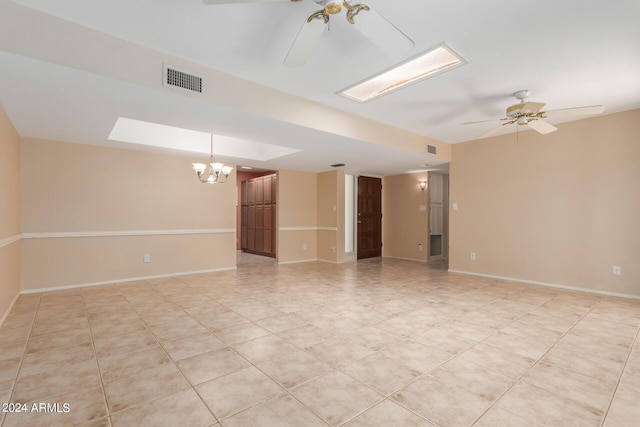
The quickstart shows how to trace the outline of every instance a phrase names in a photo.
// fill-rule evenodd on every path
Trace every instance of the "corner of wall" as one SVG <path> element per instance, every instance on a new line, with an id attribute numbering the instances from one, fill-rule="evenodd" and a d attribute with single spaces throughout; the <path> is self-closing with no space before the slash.
<path id="1" fill-rule="evenodd" d="M 20 138 L 15 128 L 3 108 L 0 105 L 0 193 L 3 197 L 0 201 L 0 326 L 3 324 L 20 293 L 20 264 L 21 260 L 20 225 Z"/>

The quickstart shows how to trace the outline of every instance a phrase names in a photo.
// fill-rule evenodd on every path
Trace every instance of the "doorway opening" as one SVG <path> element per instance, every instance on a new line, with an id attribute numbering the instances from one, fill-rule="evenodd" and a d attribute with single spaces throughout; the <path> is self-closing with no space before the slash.
<path id="1" fill-rule="evenodd" d="M 429 195 L 429 262 L 448 260 L 449 240 L 448 232 L 449 226 L 449 214 L 448 210 L 449 192 L 449 174 L 429 173 L 428 181 Z"/>
<path id="2" fill-rule="evenodd" d="M 356 254 L 355 250 L 356 246 L 356 231 L 357 227 L 356 218 L 356 176 L 349 174 L 345 174 L 345 178 L 344 223 L 344 261 L 347 262 L 356 260 Z"/>
<path id="3" fill-rule="evenodd" d="M 272 257 L 275 264 L 277 231 L 276 226 L 277 186 L 277 175 L 276 171 L 254 170 L 239 170 L 237 174 L 238 190 L 238 198 L 237 209 L 238 213 L 237 250 L 245 253 L 264 258 L 265 262 Z M 258 259 L 254 257 L 243 257 L 245 258 Z"/>

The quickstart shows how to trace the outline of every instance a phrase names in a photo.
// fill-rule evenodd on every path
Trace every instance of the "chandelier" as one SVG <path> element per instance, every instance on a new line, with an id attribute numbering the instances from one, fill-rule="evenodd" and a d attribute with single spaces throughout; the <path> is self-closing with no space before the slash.
<path id="1" fill-rule="evenodd" d="M 233 169 L 233 167 L 224 165 L 223 163 L 215 162 L 213 154 L 213 134 L 211 134 L 211 154 L 208 164 L 200 163 L 193 163 L 192 165 L 201 183 L 213 184 L 226 182 L 229 175 Z"/>

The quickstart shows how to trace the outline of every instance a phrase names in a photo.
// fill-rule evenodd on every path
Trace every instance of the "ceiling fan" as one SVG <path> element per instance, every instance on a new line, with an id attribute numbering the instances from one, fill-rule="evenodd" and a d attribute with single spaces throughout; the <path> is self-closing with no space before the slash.
<path id="1" fill-rule="evenodd" d="M 350 0 L 311 0 L 322 8 L 308 17 L 299 32 L 284 61 L 285 65 L 293 67 L 303 67 L 323 32 L 328 28 L 331 16 L 338 14 L 344 9 L 346 13 L 346 19 L 377 45 L 384 50 L 394 54 L 410 49 L 415 45 L 413 41 L 384 17 L 366 4 L 355 4 Z M 290 2 L 301 2 L 301 0 L 201 0 L 208 5 L 250 3 Z M 356 21 L 355 16 L 363 12 Z"/>
<path id="2" fill-rule="evenodd" d="M 561 118 L 579 115 L 588 115 L 599 114 L 604 111 L 604 107 L 601 105 L 571 108 L 546 111 L 539 111 L 547 104 L 534 102 L 528 102 L 527 99 L 532 92 L 528 90 L 521 90 L 512 95 L 521 101 L 511 106 L 506 109 L 506 118 L 468 122 L 462 123 L 464 125 L 495 121 L 505 121 L 501 125 L 481 135 L 477 139 L 486 138 L 501 129 L 514 123 L 521 126 L 527 126 L 542 134 L 547 134 L 555 131 L 558 128 L 541 119 L 550 118 Z"/>

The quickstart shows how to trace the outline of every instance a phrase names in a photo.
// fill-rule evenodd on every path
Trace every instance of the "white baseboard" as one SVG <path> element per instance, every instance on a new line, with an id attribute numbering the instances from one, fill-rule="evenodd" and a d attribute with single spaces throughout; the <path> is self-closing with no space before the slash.
<path id="1" fill-rule="evenodd" d="M 174 273 L 158 275 L 129 278 L 105 281 L 85 283 L 81 284 L 69 285 L 36 289 L 22 290 L 20 294 L 28 294 L 72 289 L 96 286 L 131 282 L 156 279 L 162 278 L 183 276 L 190 275 L 217 272 L 234 270 L 238 267 L 230 267 L 228 268 L 224 268 L 204 270 Z"/>
<path id="2" fill-rule="evenodd" d="M 345 262 L 340 262 L 332 260 L 322 259 L 317 259 L 318 262 L 321 262 L 333 264 L 342 264 Z"/>
<path id="3" fill-rule="evenodd" d="M 390 256 L 383 256 L 383 258 L 396 259 L 401 260 L 412 261 L 416 262 L 427 263 L 428 261 L 429 260 L 417 259 L 404 257 Z"/>
<path id="4" fill-rule="evenodd" d="M 295 261 L 283 261 L 285 262 L 277 261 L 278 266 L 279 265 L 297 264 L 302 263 L 315 262 L 320 260 L 316 258 L 316 259 L 297 260 Z"/>
<path id="5" fill-rule="evenodd" d="M 12 309 L 14 305 L 18 299 L 20 295 L 20 291 L 13 299 L 12 301 L 9 305 L 6 311 L 2 316 L 0 319 L 0 326 L 1 328 L 7 318 Z"/>
<path id="6" fill-rule="evenodd" d="M 618 293 L 584 288 L 549 283 L 516 278 L 479 273 L 450 269 L 449 270 L 450 273 L 455 273 L 502 280 L 547 287 L 593 294 L 630 299 L 640 299 L 640 295 L 635 295 Z"/>

